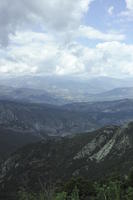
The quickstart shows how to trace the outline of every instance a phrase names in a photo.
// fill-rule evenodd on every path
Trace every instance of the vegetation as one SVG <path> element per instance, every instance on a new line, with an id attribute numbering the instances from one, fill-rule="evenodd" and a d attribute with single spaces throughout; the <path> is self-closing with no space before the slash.
<path id="1" fill-rule="evenodd" d="M 133 170 L 132 170 L 129 175 L 130 176 L 122 178 L 116 177 L 118 178 L 111 177 L 102 181 L 103 182 L 97 182 L 91 183 L 88 181 L 82 178 L 73 178 L 59 188 L 54 189 L 52 188 L 49 190 L 46 189 L 36 194 L 27 192 L 25 190 L 21 190 L 19 193 L 19 200 L 133 200 L 133 178 L 132 180 L 133 174 Z"/>

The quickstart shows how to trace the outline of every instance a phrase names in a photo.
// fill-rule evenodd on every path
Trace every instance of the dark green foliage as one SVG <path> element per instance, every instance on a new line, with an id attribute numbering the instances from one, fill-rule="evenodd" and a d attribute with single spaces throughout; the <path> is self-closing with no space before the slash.
<path id="1" fill-rule="evenodd" d="M 127 190 L 125 197 L 125 200 L 133 200 L 133 188 L 129 187 Z"/>
<path id="2" fill-rule="evenodd" d="M 129 185 L 133 187 L 133 167 L 130 171 L 128 178 L 128 180 L 127 180 Z"/>
<path id="3" fill-rule="evenodd" d="M 72 192 L 71 195 L 71 200 L 80 200 L 81 198 L 79 196 L 79 191 L 77 187 L 75 187 Z"/>
<path id="4" fill-rule="evenodd" d="M 60 192 L 62 193 L 59 193 L 56 195 L 56 199 L 54 200 L 66 200 L 67 196 L 68 195 L 64 192 Z"/>
<path id="5" fill-rule="evenodd" d="M 121 177 L 123 178 L 117 180 L 111 181 L 111 179 L 115 179 L 113 177 L 104 181 L 104 183 L 99 182 L 95 182 L 91 183 L 88 181 L 82 178 L 72 178 L 71 180 L 64 184 L 64 186 L 60 192 L 55 192 L 57 191 L 53 189 L 47 190 L 48 189 L 43 190 L 38 193 L 29 193 L 22 189 L 19 193 L 19 199 L 17 200 L 133 200 L 133 188 L 127 180 L 127 178 L 128 178 L 129 181 L 132 171 L 129 176 L 129 177 L 126 178 Z M 122 186 L 126 183 L 126 187 Z"/>
<path id="6" fill-rule="evenodd" d="M 29 193 L 23 190 L 18 192 L 18 196 L 19 200 L 35 200 L 36 197 L 35 194 Z"/>
<path id="7" fill-rule="evenodd" d="M 117 200 L 122 200 L 122 196 L 123 196 L 122 192 L 123 192 L 121 189 L 121 183 L 119 182 L 110 182 L 108 185 L 96 186 L 97 195 L 96 199 L 99 200 L 114 200 L 112 199 Z"/>
<path id="8" fill-rule="evenodd" d="M 84 200 L 86 197 L 91 196 L 95 194 L 95 189 L 93 183 L 89 182 L 90 181 L 83 179 L 85 178 L 73 178 L 65 184 L 64 189 L 67 193 L 68 194 L 70 195 L 75 189 L 76 188 L 77 188 L 80 199 L 83 199 Z"/>

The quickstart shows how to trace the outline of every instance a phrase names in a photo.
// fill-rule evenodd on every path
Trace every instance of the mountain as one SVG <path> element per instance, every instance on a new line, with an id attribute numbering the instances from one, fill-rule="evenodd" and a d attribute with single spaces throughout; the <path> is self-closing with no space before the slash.
<path id="1" fill-rule="evenodd" d="M 15 88 L 20 89 L 34 89 L 35 90 L 35 95 L 32 92 L 31 98 L 34 102 L 41 102 L 46 103 L 45 98 L 44 98 L 46 94 L 46 99 L 47 99 L 47 95 L 51 97 L 57 98 L 58 101 L 62 103 L 62 101 L 68 102 L 72 102 L 93 101 L 98 101 L 99 96 L 100 94 L 111 90 L 116 88 L 131 87 L 132 87 L 133 83 L 133 79 L 119 79 L 108 77 L 102 77 L 88 78 L 90 79 L 78 77 L 80 78 L 78 78 L 67 76 L 55 76 L 51 75 L 53 76 L 24 76 L 16 77 L 0 78 L 0 85 L 4 85 L 8 87 L 11 85 Z M 40 96 L 37 92 L 38 89 L 41 92 L 40 97 L 41 100 L 39 100 L 39 97 L 35 98 L 35 96 Z M 25 96 L 21 96 L 22 94 L 20 93 L 20 99 L 25 97 Z M 27 93 L 26 98 L 28 94 L 28 90 L 27 90 Z M 56 103 L 55 100 L 54 98 L 54 103 Z M 17 98 L 19 97 L 17 93 Z M 102 96 L 103 95 L 101 95 L 100 100 Z M 115 98 L 116 99 L 111 99 L 113 100 L 117 99 Z M 50 101 L 53 102 L 53 100 Z M 25 91 L 24 94 L 26 93 Z"/>
<path id="2" fill-rule="evenodd" d="M 113 124 L 115 125 L 119 125 L 133 120 L 133 100 L 124 99 L 126 100 L 106 102 L 84 103 L 80 103 L 68 104 L 64 106 L 57 106 L 46 104 L 37 104 L 25 103 L 6 101 L 0 101 L 0 127 L 2 127 L 21 132 L 26 132 L 33 135 L 33 134 L 42 137 L 47 134 L 48 135 L 62 136 L 67 135 L 91 131 L 104 126 Z"/>
<path id="3" fill-rule="evenodd" d="M 110 126 L 103 128 L 91 133 L 81 134 L 77 135 L 73 137 L 58 138 L 50 139 L 26 146 L 20 149 L 12 155 L 2 164 L 0 176 L 0 187 L 1 195 L 8 194 L 15 194 L 18 188 L 25 187 L 30 190 L 35 191 L 39 189 L 39 184 L 42 183 L 60 183 L 68 179 L 73 176 L 84 176 L 91 180 L 96 180 L 104 177 L 114 172 L 118 172 L 121 174 L 127 174 L 129 169 L 133 166 L 133 157 L 132 159 L 133 151 L 133 122 L 127 125 L 122 127 L 114 126 Z"/>
<path id="4" fill-rule="evenodd" d="M 79 113 L 71 111 L 68 111 L 58 106 L 55 106 L 47 104 L 33 104 L 16 102 L 4 101 L 0 101 L 0 126 L 12 129 L 13 130 L 19 130 L 25 132 L 25 131 L 31 134 L 40 135 L 42 136 L 47 133 L 49 135 L 62 135 L 79 132 L 86 129 L 87 130 L 93 128 L 93 122 L 89 122 L 87 118 L 86 113 Z"/>
<path id="5" fill-rule="evenodd" d="M 59 93 L 57 93 L 53 90 L 52 92 L 44 90 L 45 89 L 39 90 L 41 89 L 25 88 L 19 88 L 15 87 L 3 86 L 1 84 L 0 89 L 1 91 L 0 96 L 0 100 L 13 100 L 22 102 L 37 103 L 43 103 L 57 105 L 64 105 L 69 103 L 78 102 L 88 102 L 107 101 L 111 101 L 125 99 L 133 99 L 133 87 L 115 88 L 115 89 L 100 93 L 96 94 L 91 94 L 89 93 L 84 91 L 81 95 L 81 93 L 78 89 L 77 91 L 76 84 L 74 90 L 75 91 L 71 91 L 73 94 L 73 98 L 71 93 L 70 95 L 68 90 L 65 91 L 67 91 L 65 95 L 61 95 L 63 94 L 59 89 Z M 80 85 L 81 88 L 82 87 L 83 86 Z M 82 88 L 81 89 L 82 92 Z M 87 91 L 87 87 L 86 90 Z"/>
<path id="6" fill-rule="evenodd" d="M 2 127 L 0 127 L 0 163 L 7 158 L 10 154 L 14 152 L 19 148 L 27 144 L 33 143 L 41 140 L 41 138 L 33 134 L 26 132 L 19 131 L 19 130 L 17 131 Z"/>
<path id="7" fill-rule="evenodd" d="M 0 80 L 0 84 L 3 85 L 9 86 L 11 85 L 16 88 L 27 88 L 39 90 L 44 90 L 50 94 L 62 99 L 66 100 L 67 102 L 78 101 L 83 101 L 84 99 L 88 100 L 87 99 L 88 94 L 96 93 L 105 91 L 102 87 L 97 85 L 93 86 L 93 83 L 89 83 L 88 80 L 75 79 L 70 77 L 54 76 L 26 76 L 22 77 L 11 77 L 7 79 L 4 79 Z"/>
<path id="8" fill-rule="evenodd" d="M 110 101 L 124 99 L 128 98 L 129 99 L 133 99 L 133 87 L 124 87 L 122 88 L 116 88 L 112 90 L 102 93 L 93 95 L 90 96 L 89 101 Z"/>
<path id="9" fill-rule="evenodd" d="M 60 105 L 68 102 L 64 99 L 48 92 L 44 90 L 35 89 L 29 88 L 21 88 L 5 86 L 1 85 L 0 88 L 1 93 L 0 94 L 0 100 L 13 100 L 22 102 L 39 103 L 46 103 Z"/>
<path id="10" fill-rule="evenodd" d="M 98 112 L 105 113 L 118 113 L 122 111 L 123 112 L 130 112 L 128 111 L 132 110 L 132 106 L 133 100 L 131 99 L 121 99 L 123 100 L 107 101 L 91 102 L 89 102 L 73 103 L 64 105 L 61 107 L 67 110 L 70 110 L 74 112 L 76 111 L 85 112 L 89 112 L 96 113 L 94 112 L 100 113 Z"/>
<path id="11" fill-rule="evenodd" d="M 22 146 L 29 143 L 35 142 L 39 140 L 47 138 L 47 136 L 57 136 L 74 135 L 80 133 L 90 132 L 104 126 L 109 125 L 120 125 L 133 120 L 133 100 L 124 99 L 126 100 L 105 102 L 85 103 L 78 103 L 68 104 L 64 106 L 58 106 L 46 104 L 41 104 L 23 103 L 15 101 L 5 101 L 0 100 L 0 161 L 4 159 L 17 149 Z"/>

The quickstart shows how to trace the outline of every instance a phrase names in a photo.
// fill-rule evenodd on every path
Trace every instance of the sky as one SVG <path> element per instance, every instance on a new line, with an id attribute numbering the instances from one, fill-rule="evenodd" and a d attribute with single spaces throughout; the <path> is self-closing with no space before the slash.
<path id="1" fill-rule="evenodd" d="M 133 0 L 52 0 L 0 0 L 0 76 L 9 75 L 21 76 L 22 75 L 57 75 L 62 76 L 66 75 L 71 76 L 79 76 L 87 78 L 95 76 L 107 76 L 119 78 L 124 77 L 133 77 Z"/>

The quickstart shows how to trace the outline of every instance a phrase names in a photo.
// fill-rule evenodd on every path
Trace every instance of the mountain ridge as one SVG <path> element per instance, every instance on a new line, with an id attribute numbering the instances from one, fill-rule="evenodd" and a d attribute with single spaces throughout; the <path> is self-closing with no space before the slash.
<path id="1" fill-rule="evenodd" d="M 4 188 L 1 190 L 6 193 L 7 191 L 10 193 L 15 192 L 20 187 L 25 187 L 30 189 L 34 191 L 38 189 L 39 179 L 43 184 L 48 182 L 55 183 L 65 181 L 72 177 L 79 176 L 87 177 L 91 180 L 98 180 L 101 176 L 105 177 L 113 172 L 118 172 L 121 174 L 127 174 L 129 169 L 132 167 L 133 163 L 132 157 L 133 151 L 133 122 L 123 127 L 113 126 L 109 126 L 98 130 L 91 133 L 81 134 L 75 136 L 71 138 L 66 137 L 64 138 L 50 139 L 36 143 L 28 145 L 20 149 L 10 156 L 2 165 L 0 176 L 0 188 Z"/>

